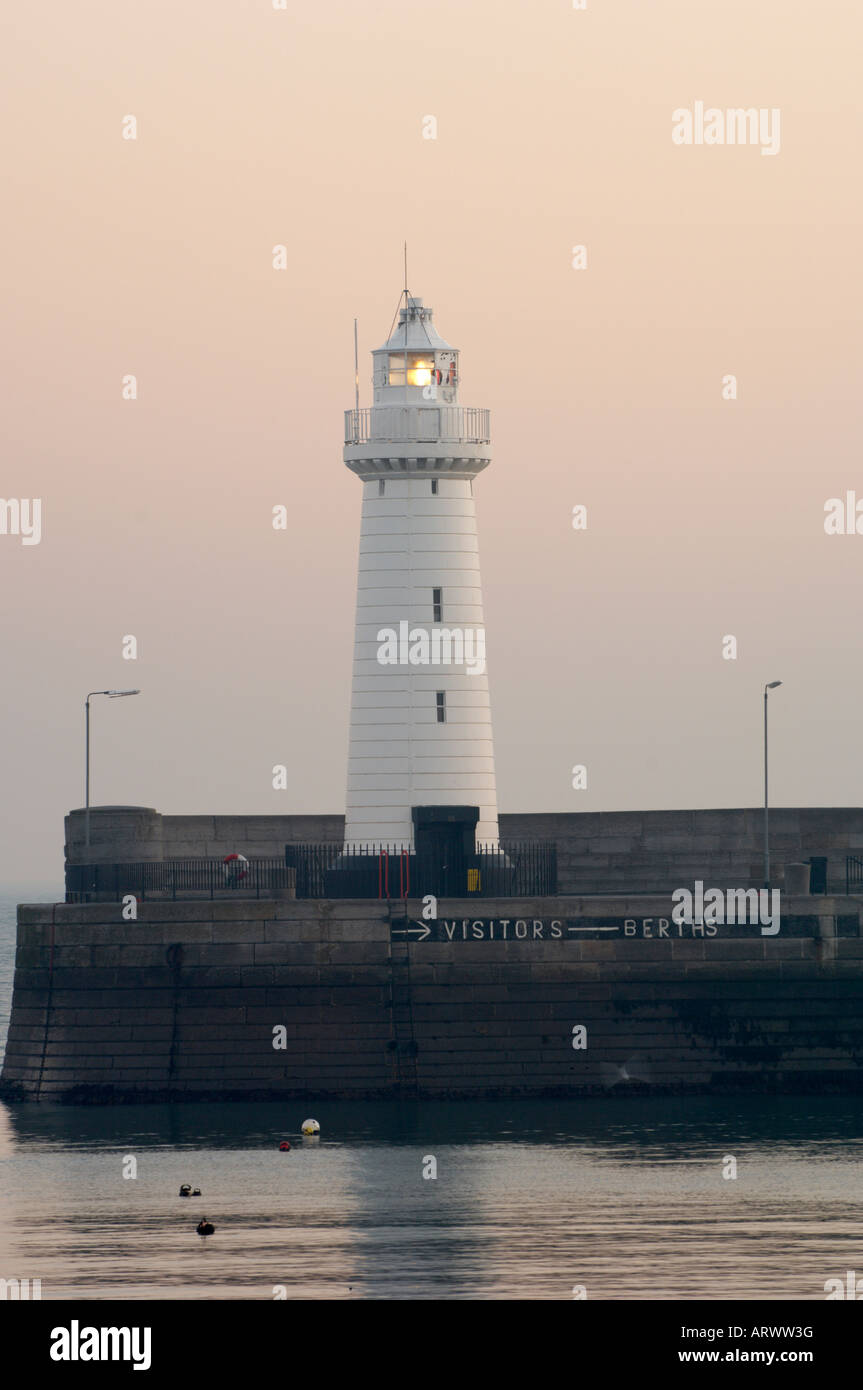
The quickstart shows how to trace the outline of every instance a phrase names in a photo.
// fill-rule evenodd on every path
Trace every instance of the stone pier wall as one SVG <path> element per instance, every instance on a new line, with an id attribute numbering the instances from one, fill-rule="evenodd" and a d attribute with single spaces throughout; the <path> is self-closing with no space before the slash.
<path id="1" fill-rule="evenodd" d="M 763 814 L 757 809 L 509 814 L 500 815 L 500 830 L 503 840 L 544 840 L 556 842 L 560 893 L 669 892 L 698 880 L 723 888 L 757 886 L 763 882 Z M 337 815 L 299 816 L 163 816 L 147 808 L 106 807 L 91 810 L 91 845 L 85 850 L 83 811 L 72 812 L 66 819 L 66 859 L 68 864 L 137 862 L 154 859 L 221 858 L 233 852 L 256 858 L 282 858 L 287 842 L 341 843 L 345 818 Z M 784 865 L 824 855 L 828 861 L 828 892 L 844 893 L 847 855 L 863 856 L 863 808 L 775 808 L 770 817 L 772 880 L 784 887 Z"/>
<path id="2" fill-rule="evenodd" d="M 668 897 L 439 902 L 437 922 L 423 923 L 420 905 L 349 901 L 143 902 L 136 922 L 123 922 L 120 904 L 21 906 L 11 1022 L 0 1089 L 5 1098 L 103 1102 L 159 1099 L 421 1095 L 434 1096 L 606 1094 L 624 1089 L 804 1091 L 861 1089 L 863 1054 L 863 940 L 860 935 L 860 898 L 784 899 L 780 934 L 764 936 L 757 925 L 706 931 L 673 927 Z M 274 1029 L 284 1028 L 285 1048 L 274 1048 Z"/>

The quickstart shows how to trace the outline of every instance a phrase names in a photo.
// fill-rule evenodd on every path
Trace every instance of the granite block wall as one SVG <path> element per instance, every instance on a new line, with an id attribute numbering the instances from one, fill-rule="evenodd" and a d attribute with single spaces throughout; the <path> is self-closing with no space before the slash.
<path id="1" fill-rule="evenodd" d="M 859 1091 L 863 1060 L 863 939 L 860 935 L 860 899 L 804 898 L 784 903 L 781 934 L 764 937 L 756 925 L 710 936 L 672 929 L 667 896 L 541 899 L 537 900 L 440 902 L 435 924 L 424 923 L 420 905 L 338 901 L 144 902 L 136 922 L 122 921 L 120 904 L 21 906 L 12 1015 L 0 1088 L 5 1099 L 111 1102 L 158 1099 L 425 1095 L 432 1096 L 609 1094 L 614 1088 L 672 1090 Z"/>
<path id="2" fill-rule="evenodd" d="M 708 810 L 501 814 L 500 829 L 503 840 L 543 839 L 556 842 L 560 893 L 667 892 L 700 879 L 719 887 L 760 885 L 763 878 L 763 818 L 760 808 Z M 281 858 L 288 842 L 337 843 L 343 839 L 344 817 L 336 815 L 302 816 L 163 816 L 146 808 L 107 807 L 91 810 L 91 850 L 84 852 L 83 813 L 75 810 L 66 819 L 66 858 L 68 863 L 136 862 L 153 858 L 220 858 L 234 851 L 255 858 Z M 826 855 L 828 862 L 828 891 L 844 893 L 846 855 L 863 856 L 863 808 L 777 808 L 770 813 L 773 882 L 784 885 L 784 865 Z"/>

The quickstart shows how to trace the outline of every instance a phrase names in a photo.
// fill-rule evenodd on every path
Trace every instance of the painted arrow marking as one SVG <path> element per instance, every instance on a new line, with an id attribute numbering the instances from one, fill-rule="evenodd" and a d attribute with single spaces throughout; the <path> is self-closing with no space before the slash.
<path id="1" fill-rule="evenodd" d="M 568 932 L 590 931 L 607 932 L 619 932 L 620 928 L 617 926 L 600 926 L 589 925 L 585 926 L 570 926 L 566 928 Z"/>
<path id="2" fill-rule="evenodd" d="M 413 925 L 407 928 L 392 928 L 391 935 L 409 935 L 419 933 L 416 940 L 420 941 L 426 939 L 431 933 L 431 927 L 426 923 L 413 923 Z"/>

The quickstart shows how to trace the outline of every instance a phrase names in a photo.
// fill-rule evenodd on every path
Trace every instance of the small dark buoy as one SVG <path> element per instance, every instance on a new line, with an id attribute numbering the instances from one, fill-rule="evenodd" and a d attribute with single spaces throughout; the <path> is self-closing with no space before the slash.
<path id="1" fill-rule="evenodd" d="M 202 1217 L 201 1220 L 196 1228 L 197 1233 L 202 1236 L 210 1235 L 213 1234 L 215 1229 L 212 1223 L 208 1222 L 207 1217 Z"/>
<path id="2" fill-rule="evenodd" d="M 179 1192 L 179 1197 L 188 1197 L 192 1195 L 191 1190 L 191 1186 L 185 1183 L 181 1185 Z"/>
<path id="3" fill-rule="evenodd" d="M 290 1151 L 291 1147 L 290 1143 L 285 1140 L 280 1143 L 279 1147 L 280 1151 L 285 1152 Z"/>
<path id="4" fill-rule="evenodd" d="M 200 1189 L 195 1187 L 192 1191 L 191 1195 L 195 1196 L 202 1195 Z"/>

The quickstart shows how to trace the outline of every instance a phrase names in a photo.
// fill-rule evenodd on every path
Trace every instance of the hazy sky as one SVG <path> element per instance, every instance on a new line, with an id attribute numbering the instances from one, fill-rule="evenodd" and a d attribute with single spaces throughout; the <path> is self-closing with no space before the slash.
<path id="1" fill-rule="evenodd" d="M 343 811 L 361 486 L 341 462 L 343 410 L 353 404 L 353 316 L 359 317 L 361 400 L 370 403 L 370 350 L 385 341 L 400 292 L 403 239 L 409 242 L 409 288 L 434 307 L 438 331 L 461 350 L 461 403 L 491 408 L 495 461 L 476 483 L 500 812 L 757 805 L 761 794 L 761 685 L 783 679 L 771 700 L 772 787 L 775 804 L 860 804 L 863 798 L 861 587 L 863 536 L 826 536 L 824 501 L 863 488 L 861 452 L 861 12 L 858 0 L 589 0 L 583 12 L 566 0 L 337 0 L 273 9 L 272 0 L 94 0 L 78 4 L 9 2 L 0 34 L 4 280 L 2 497 L 42 499 L 41 544 L 0 535 L 3 731 L 0 874 L 10 884 L 60 877 L 64 811 L 83 802 L 83 698 L 90 688 L 141 686 L 138 699 L 97 702 L 93 719 L 92 801 L 150 805 L 169 813 Z M 781 149 L 673 144 L 671 112 L 695 104 L 781 110 Z M 588 765 L 588 790 L 571 789 L 572 764 Z M 275 763 L 288 765 L 289 791 L 271 789 Z M 273 505 L 289 507 L 288 531 L 272 530 Z M 588 506 L 588 530 L 571 529 L 576 503 Z M 724 375 L 737 375 L 738 400 L 722 400 Z M 124 375 L 137 376 L 138 400 L 121 399 Z M 287 246 L 288 270 L 272 269 L 274 245 Z M 138 660 L 121 658 L 126 634 L 138 638 Z M 587 270 L 571 268 L 576 244 L 587 246 Z M 737 637 L 737 660 L 722 659 L 724 636 Z M 137 140 L 121 138 L 125 116 L 137 118 Z M 437 118 L 437 139 L 422 138 L 427 115 Z"/>

